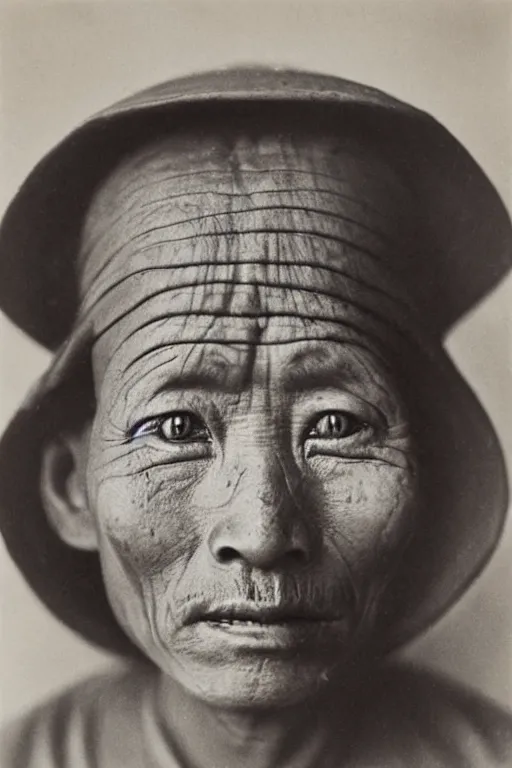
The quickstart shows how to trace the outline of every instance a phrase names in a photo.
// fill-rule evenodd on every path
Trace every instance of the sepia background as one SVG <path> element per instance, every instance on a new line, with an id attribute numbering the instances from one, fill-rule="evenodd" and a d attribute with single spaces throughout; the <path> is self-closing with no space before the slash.
<path id="1" fill-rule="evenodd" d="M 238 63 L 282 64 L 331 73 L 372 84 L 431 112 L 462 141 L 487 172 L 510 207 L 511 201 L 512 5 L 507 2 L 445 0 L 442 4 L 423 0 L 331 2 L 299 0 L 245 0 L 198 2 L 55 2 L 51 4 L 20 1 L 2 6 L 0 22 L 1 171 L 0 210 L 4 207 L 36 161 L 72 127 L 100 108 L 140 88 L 190 71 Z M 512 707 L 512 527 L 510 523 L 492 564 L 463 599 L 437 626 L 404 651 L 407 656 L 445 672 Z M 30 593 L 2 548 L 1 552 L 0 668 L 2 717 L 10 717 L 46 695 L 114 660 L 86 645 L 50 616 Z M 510 279 L 457 327 L 448 340 L 449 349 L 491 416 L 512 466 L 512 374 L 511 283 Z M 0 322 L 0 429 L 5 424 L 48 361 L 48 355 L 2 318 Z"/>

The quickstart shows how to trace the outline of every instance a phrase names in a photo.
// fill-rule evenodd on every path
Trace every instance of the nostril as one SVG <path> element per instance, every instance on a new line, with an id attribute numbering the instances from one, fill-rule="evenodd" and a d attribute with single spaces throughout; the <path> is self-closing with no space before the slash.
<path id="1" fill-rule="evenodd" d="M 306 551 L 300 548 L 295 548 L 286 553 L 288 561 L 293 564 L 302 565 L 306 563 L 308 559 L 308 555 Z"/>
<path id="2" fill-rule="evenodd" d="M 302 567 L 308 563 L 309 559 L 307 551 L 299 547 L 289 550 L 277 556 L 271 558 L 273 567 L 277 566 L 293 568 Z M 254 553 L 249 553 L 224 544 L 214 550 L 214 556 L 218 563 L 228 565 L 242 560 L 255 564 Z"/>
<path id="3" fill-rule="evenodd" d="M 226 564 L 234 561 L 241 558 L 240 554 L 235 548 L 228 546 L 220 546 L 216 552 L 216 558 L 218 562 Z"/>

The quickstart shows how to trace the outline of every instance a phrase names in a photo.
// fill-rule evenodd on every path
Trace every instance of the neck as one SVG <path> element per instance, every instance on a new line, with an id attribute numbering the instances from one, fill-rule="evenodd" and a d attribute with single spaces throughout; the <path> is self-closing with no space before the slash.
<path id="1" fill-rule="evenodd" d="M 218 707 L 195 697 L 166 676 L 162 676 L 157 696 L 158 720 L 168 741 L 183 758 L 186 765 L 229 768 L 242 765 L 252 768 L 320 768 L 339 768 L 343 763 L 353 737 L 354 691 L 342 691 L 342 684 L 334 690 L 328 689 L 307 702 L 286 707 L 252 710 L 247 708 L 242 710 Z"/>

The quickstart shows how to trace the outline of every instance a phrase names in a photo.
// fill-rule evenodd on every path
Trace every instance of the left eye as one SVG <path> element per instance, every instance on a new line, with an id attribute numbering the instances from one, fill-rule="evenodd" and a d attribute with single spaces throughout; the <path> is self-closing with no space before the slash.
<path id="1" fill-rule="evenodd" d="M 344 439 L 365 429 L 367 425 L 360 419 L 349 413 L 341 411 L 333 411 L 324 414 L 316 421 L 308 433 L 307 437 L 321 439 Z"/>
<path id="2" fill-rule="evenodd" d="M 192 413 L 185 411 L 179 411 L 152 418 L 138 424 L 131 432 L 131 438 L 137 438 L 151 435 L 155 435 L 168 442 L 206 442 L 211 438 L 208 429 L 202 421 Z"/>

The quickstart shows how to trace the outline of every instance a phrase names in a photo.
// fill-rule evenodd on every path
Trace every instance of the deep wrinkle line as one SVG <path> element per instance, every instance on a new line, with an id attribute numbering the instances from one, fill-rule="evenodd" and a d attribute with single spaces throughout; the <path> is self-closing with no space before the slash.
<path id="1" fill-rule="evenodd" d="M 335 318 L 318 315 L 279 310 L 251 312 L 234 311 L 226 312 L 204 309 L 189 309 L 177 312 L 169 311 L 165 315 L 156 317 L 142 324 L 128 336 L 127 340 L 140 330 L 147 327 L 154 322 L 173 317 L 193 316 L 216 317 L 251 319 L 279 317 L 288 317 L 304 319 L 312 321 L 330 322 L 351 325 Z M 401 336 L 407 336 L 407 332 L 402 329 L 398 324 L 377 312 L 353 300 L 341 300 L 338 294 L 323 291 L 313 288 L 305 288 L 295 289 L 291 286 L 276 286 L 254 281 L 245 283 L 239 282 L 239 285 L 293 290 L 293 297 L 299 290 L 306 293 L 313 293 L 317 296 L 322 295 L 335 299 L 345 308 L 354 308 Z M 172 290 L 167 287 L 156 291 L 135 303 L 127 310 L 96 332 L 98 339 L 108 332 L 116 325 L 124 320 L 131 314 L 140 309 L 146 304 Z M 209 282 L 205 285 L 232 285 L 232 280 Z M 188 288 L 197 288 L 198 284 L 194 283 L 190 285 L 182 285 L 177 290 L 181 291 Z"/>
<path id="2" fill-rule="evenodd" d="M 155 232 L 169 229 L 193 223 L 221 219 L 225 217 L 232 219 L 241 215 L 265 212 L 278 212 L 285 211 L 300 214 L 318 214 L 328 219 L 332 219 L 337 222 L 345 222 L 365 230 L 376 237 L 391 243 L 390 239 L 379 232 L 371 229 L 352 218 L 340 214 L 309 206 L 294 206 L 281 204 L 238 209 L 234 210 L 224 210 L 180 219 L 153 227 L 135 235 L 129 242 L 133 242 Z M 208 236 L 209 232 L 202 232 L 194 235 L 198 237 Z M 281 231 L 281 229 L 272 230 L 268 231 Z M 282 231 L 296 231 L 284 229 Z M 302 232 L 298 228 L 296 232 Z M 338 238 L 343 241 L 342 237 Z"/>
<path id="3" fill-rule="evenodd" d="M 386 262 L 383 258 L 357 244 L 335 235 L 330 235 L 312 230 L 280 229 L 247 229 L 243 231 L 233 230 L 225 230 L 221 232 L 210 232 L 200 235 L 196 234 L 178 238 L 164 239 L 138 249 L 136 253 L 143 253 L 164 245 L 175 243 L 183 243 L 191 240 L 229 238 L 254 234 L 262 234 L 272 235 L 291 234 L 295 236 L 310 238 L 317 237 L 324 240 L 333 241 L 344 246 L 355 250 L 380 264 L 385 263 L 387 270 L 398 274 L 391 261 Z M 123 251 L 132 241 L 122 246 L 111 254 L 109 260 L 101 265 L 100 269 L 89 279 L 89 286 L 95 283 L 103 274 L 106 269 L 112 266 L 113 260 L 120 255 Z M 146 231 L 145 235 L 150 234 Z"/>
<path id="4" fill-rule="evenodd" d="M 218 192 L 214 190 L 201 189 L 194 192 L 182 192 L 147 202 L 140 202 L 136 201 L 129 204 L 123 199 L 129 195 L 121 196 L 120 203 L 124 203 L 121 207 L 122 213 L 110 223 L 109 230 L 120 223 L 126 215 L 136 208 L 143 209 L 152 206 L 157 206 L 167 201 L 194 196 L 212 195 L 216 197 L 226 197 L 230 198 L 243 197 L 253 198 L 257 195 L 271 194 L 310 193 L 321 195 L 329 195 L 352 203 L 379 215 L 384 218 L 389 218 L 378 209 L 349 195 L 345 195 L 335 190 L 330 190 L 323 188 L 315 189 L 308 187 L 290 187 L 277 190 L 273 189 L 264 189 L 253 192 Z M 98 246 L 106 233 L 100 232 L 94 240 L 90 236 L 87 246 L 79 257 L 79 261 L 83 261 Z M 378 230 L 373 230 L 366 225 L 359 222 L 359 227 L 388 241 L 387 234 Z M 347 221 L 358 222 L 354 219 L 347 217 Z M 143 217 L 142 222 L 147 218 Z"/>
<path id="5" fill-rule="evenodd" d="M 184 242 L 195 239 L 199 240 L 208 238 L 217 239 L 223 237 L 229 238 L 254 234 L 263 234 L 274 235 L 289 234 L 307 237 L 316 237 L 328 240 L 332 240 L 357 251 L 380 263 L 387 261 L 384 256 L 378 255 L 364 246 L 337 235 L 318 231 L 314 229 L 308 230 L 303 230 L 295 228 L 249 228 L 242 230 L 235 229 L 218 231 L 213 231 L 174 238 L 167 238 L 156 241 L 148 246 L 144 246 L 137 251 L 142 252 L 161 245 Z M 130 244 L 135 240 L 151 234 L 153 230 L 149 230 L 131 239 Z M 118 255 L 119 251 L 111 255 L 114 257 Z M 127 244 L 121 247 L 125 248 Z M 391 265 L 389 269 L 393 269 Z"/>
<path id="6" fill-rule="evenodd" d="M 223 196 L 230 198 L 243 197 L 251 198 L 261 194 L 287 194 L 297 192 L 333 196 L 375 213 L 384 218 L 390 218 L 379 209 L 368 202 L 356 198 L 333 189 L 306 187 L 285 187 L 277 190 L 264 188 L 253 192 L 245 191 L 241 193 L 237 193 L 226 191 L 221 192 L 205 189 L 189 192 L 182 192 L 149 202 L 134 202 L 130 203 L 124 198 L 133 198 L 133 190 L 121 196 L 120 201 L 124 202 L 123 213 L 113 221 L 112 225 L 118 224 L 124 217 L 127 211 L 131 211 L 134 207 L 143 209 L 152 205 L 156 205 L 167 200 L 171 200 L 186 197 L 206 195 Z M 79 261 L 83 260 L 101 241 L 104 235 L 103 231 L 84 250 L 84 256 L 79 256 Z M 359 223 L 360 227 L 388 241 L 385 232 L 371 230 L 367 225 Z M 168 181 L 170 177 L 164 177 L 164 180 L 157 180 L 146 183 L 148 187 L 159 185 Z M 347 216 L 347 220 L 357 222 Z M 345 180 L 340 179 L 344 183 L 350 183 Z M 306 170 L 300 173 L 308 173 Z M 325 175 L 329 178 L 336 178 Z"/>
<path id="7" fill-rule="evenodd" d="M 131 212 L 135 208 L 143 209 L 176 199 L 209 195 L 216 197 L 227 197 L 231 199 L 238 197 L 252 198 L 258 195 L 273 194 L 277 195 L 295 193 L 312 193 L 316 195 L 322 195 L 331 196 L 348 202 L 375 213 L 384 218 L 388 218 L 381 210 L 364 201 L 339 192 L 333 189 L 306 187 L 284 187 L 277 190 L 267 188 L 251 192 L 247 191 L 241 192 L 218 191 L 211 189 L 202 189 L 194 191 L 170 194 L 163 198 L 158 198 L 149 202 L 134 201 L 130 202 L 124 198 L 133 198 L 133 191 L 121 196 L 122 207 L 123 213 L 111 222 L 111 226 L 119 224 L 125 216 L 127 212 Z M 86 256 L 100 243 L 105 233 L 101 232 L 96 239 L 90 242 L 85 250 Z M 388 241 L 387 235 L 379 230 L 371 230 L 366 224 L 358 223 L 362 228 Z M 146 186 L 151 186 L 164 183 L 160 181 L 151 182 Z M 347 217 L 347 219 L 357 224 L 356 220 Z"/>
<path id="8" fill-rule="evenodd" d="M 180 345 L 208 344 L 216 344 L 221 346 L 227 342 L 225 340 L 207 339 L 203 339 L 199 341 L 191 341 L 180 339 L 170 342 L 156 345 L 146 350 L 131 361 L 124 370 L 125 374 L 136 364 L 149 355 L 162 350 L 176 347 Z M 304 342 L 312 342 L 310 337 L 300 337 L 292 340 L 268 341 L 260 339 L 252 341 L 248 340 L 234 341 L 230 339 L 229 345 L 238 344 L 244 346 L 272 346 Z M 357 345 L 372 355 L 376 354 L 375 350 L 360 343 Z M 341 344 L 347 344 L 334 337 L 325 336 L 321 341 L 334 341 Z M 389 362 L 386 367 L 390 369 Z M 382 340 L 378 339 L 382 345 Z M 121 344 L 118 349 L 123 345 Z"/>
<path id="9" fill-rule="evenodd" d="M 168 195 L 162 198 L 157 198 L 148 202 L 139 202 L 138 207 L 144 209 L 154 205 L 158 205 L 167 201 L 194 196 L 195 197 L 206 196 L 236 198 L 252 198 L 258 195 L 274 195 L 302 193 L 318 195 L 332 196 L 339 199 L 357 205 L 381 216 L 386 218 L 386 215 L 379 209 L 367 202 L 337 191 L 321 187 L 297 187 L 264 188 L 259 190 L 239 192 L 221 191 L 206 188 L 193 191 L 182 192 Z M 151 182 L 146 186 L 152 186 L 163 182 L 154 181 L 156 182 Z M 128 210 L 132 209 L 134 204 L 132 203 Z"/>
<path id="10" fill-rule="evenodd" d="M 393 376 L 392 368 L 388 361 L 376 350 L 373 350 L 369 347 L 357 341 L 353 340 L 342 342 L 338 340 L 339 344 L 356 348 L 358 351 L 362 350 L 377 357 L 380 363 L 390 376 Z M 146 377 L 150 376 L 158 369 L 169 365 L 170 362 L 174 362 L 177 358 L 176 354 L 170 361 L 159 362 L 149 369 L 145 368 L 144 373 L 140 376 L 134 374 L 123 384 L 123 390 L 132 386 L 132 381 L 136 378 L 137 382 L 143 381 Z M 121 342 L 113 352 L 113 356 L 119 352 L 123 342 Z M 223 345 L 229 347 L 229 342 Z M 256 347 L 257 343 L 256 341 L 253 346 Z M 240 351 L 237 347 L 236 351 L 237 353 Z M 182 363 L 182 370 L 185 364 Z M 196 342 L 192 342 L 194 345 Z"/>
<path id="11" fill-rule="evenodd" d="M 320 340 L 327 341 L 345 346 L 355 347 L 368 353 L 375 356 L 389 375 L 393 376 L 393 371 L 392 367 L 387 359 L 381 355 L 379 351 L 354 340 L 346 341 L 341 341 L 340 339 L 326 338 Z M 163 344 L 150 350 L 147 354 L 153 354 L 178 345 L 179 346 L 189 344 L 194 345 L 198 343 L 203 344 L 203 343 L 223 346 L 229 346 L 237 344 L 242 347 L 249 346 L 250 342 L 221 342 L 214 340 L 207 340 L 198 342 L 182 341 L 174 343 Z M 252 342 L 252 346 L 255 347 L 259 344 L 264 346 L 279 345 L 294 343 L 294 339 L 289 341 L 271 342 Z M 164 363 L 159 362 L 150 369 L 144 371 L 143 378 L 149 376 L 157 369 L 163 365 L 168 364 L 168 360 Z M 125 387 L 129 385 L 132 379 L 137 376 L 136 372 L 125 384 Z M 132 361 L 129 366 L 124 370 L 125 374 L 136 361 Z M 112 356 L 118 353 L 122 343 L 117 347 Z M 310 339 L 298 339 L 298 344 L 306 341 L 310 341 Z M 237 347 L 235 351 L 240 351 Z M 145 357 L 145 353 L 141 356 Z"/>
<path id="12" fill-rule="evenodd" d="M 225 217 L 231 218 L 243 214 L 254 214 L 267 211 L 275 211 L 279 212 L 283 211 L 299 213 L 318 214 L 327 218 L 333 219 L 338 222 L 345 222 L 360 228 L 382 240 L 387 244 L 394 246 L 399 244 L 392 241 L 392 238 L 383 233 L 372 229 L 367 225 L 361 223 L 354 218 L 320 208 L 316 208 L 308 205 L 291 205 L 277 204 L 279 205 L 255 206 L 248 208 L 243 208 L 232 210 L 224 210 L 177 220 L 167 224 L 152 228 L 149 231 L 153 232 L 172 227 L 213 219 L 219 219 Z"/>
<path id="13" fill-rule="evenodd" d="M 161 322 L 168 319 L 168 315 L 160 317 L 146 323 L 141 327 L 137 328 L 136 331 L 132 332 L 129 337 L 123 340 L 116 349 L 117 354 L 129 340 L 131 338 L 141 329 L 150 325 L 154 322 Z M 250 342 L 248 341 L 241 342 L 237 341 L 233 342 L 227 342 L 223 341 L 217 342 L 212 343 L 244 344 L 249 344 L 254 347 L 258 347 L 258 344 L 269 345 L 280 343 L 287 343 L 285 342 L 266 342 L 256 339 Z M 365 350 L 375 355 L 375 350 L 362 344 L 358 344 L 360 348 Z M 357 330 L 357 326 L 354 324 L 350 324 L 347 322 L 341 323 L 340 321 L 339 325 L 349 327 L 353 330 Z M 187 343 L 193 345 L 206 343 L 206 340 L 200 340 L 198 341 L 185 341 L 182 343 Z M 225 315 L 212 315 L 213 319 L 220 317 L 230 317 Z M 101 334 L 99 334 L 95 340 L 95 343 L 101 339 Z M 381 341 L 374 334 L 372 339 Z M 168 345 L 173 346 L 176 342 L 174 341 Z M 206 332 L 212 328 L 210 324 L 210 328 L 206 329 Z M 202 316 L 200 312 L 198 316 Z M 291 316 L 295 318 L 295 315 Z M 366 332 L 369 336 L 368 332 Z"/>
<path id="14" fill-rule="evenodd" d="M 399 245 L 392 237 L 385 233 L 375 229 L 349 216 L 322 208 L 305 205 L 275 204 L 276 205 L 256 206 L 248 208 L 238 208 L 234 210 L 223 210 L 176 220 L 166 224 L 152 228 L 137 236 L 144 236 L 148 231 L 152 232 L 181 225 L 213 219 L 236 216 L 240 214 L 249 214 L 267 211 L 283 211 L 299 213 L 316 214 L 342 222 L 346 222 L 365 231 L 381 240 L 387 245 L 394 247 Z M 242 197 L 235 193 L 231 193 L 231 198 Z M 145 207 L 155 204 L 155 200 L 150 203 L 144 203 Z M 161 212 L 160 209 L 166 207 L 162 205 L 156 208 L 156 212 Z M 93 249 L 89 248 L 85 250 L 86 257 Z M 225 193 L 212 193 L 218 196 L 224 196 Z M 143 221 L 150 217 L 150 213 L 141 220 Z M 123 215 L 115 221 L 122 222 Z M 108 233 L 113 226 L 110 223 Z M 134 208 L 134 204 L 128 210 Z"/>
<path id="15" fill-rule="evenodd" d="M 147 272 L 200 268 L 226 268 L 238 266 L 269 266 L 279 271 L 280 267 L 306 268 L 323 270 L 352 281 L 364 287 L 368 290 L 373 291 L 396 303 L 401 305 L 403 310 L 407 313 L 411 312 L 411 307 L 402 296 L 392 295 L 383 288 L 367 282 L 361 277 L 355 276 L 341 269 L 326 265 L 321 265 L 314 262 L 299 262 L 287 260 L 283 261 L 279 260 L 273 263 L 265 259 L 250 260 L 244 259 L 239 261 L 227 261 L 213 264 L 209 261 L 188 262 L 184 264 L 171 264 L 155 266 L 151 265 L 143 266 L 134 271 L 127 274 L 112 283 L 90 303 L 87 312 L 94 307 L 113 290 L 129 279 L 140 277 Z M 169 290 L 179 290 L 183 287 L 190 287 L 191 284 L 180 284 L 175 286 L 169 286 Z M 201 285 L 210 284 L 210 282 L 203 280 L 193 285 Z M 88 288 L 88 299 L 92 291 L 93 284 Z M 281 287 L 277 283 L 276 288 Z"/>
<path id="16" fill-rule="evenodd" d="M 206 339 L 203 333 L 203 338 L 199 339 L 188 340 L 184 339 L 174 340 L 168 344 L 162 345 L 163 347 L 185 344 L 193 345 L 211 343 L 226 347 L 231 347 L 234 351 L 238 352 L 240 346 L 258 346 L 258 344 L 266 346 L 294 343 L 295 340 L 266 341 L 253 338 L 252 339 L 246 338 L 242 340 Z M 336 337 L 326 336 L 324 337 L 317 337 L 312 341 L 320 341 L 329 340 L 345 345 L 350 344 L 377 356 L 389 371 L 391 367 L 387 362 L 385 358 L 378 352 L 378 347 L 373 348 L 355 340 L 341 340 Z M 339 326 L 344 326 L 357 333 L 360 329 L 355 324 L 343 323 L 339 322 Z M 148 322 L 148 324 L 155 322 L 160 323 L 168 319 L 167 315 Z M 124 346 L 125 340 L 123 339 L 116 347 L 114 354 L 118 354 L 121 348 Z M 382 339 L 373 335 L 373 340 L 378 341 L 379 345 L 387 343 Z M 311 341 L 310 337 L 298 337 L 297 342 Z M 217 317 L 221 317 L 225 319 L 229 317 L 225 315 L 217 315 L 213 317 L 213 322 Z M 93 339 L 93 345 L 100 341 L 100 335 Z M 404 337 L 408 342 L 414 346 L 414 340 Z M 212 327 L 212 322 L 208 327 L 205 331 L 209 331 Z M 394 345 L 389 345 L 391 349 Z"/>
<path id="17" fill-rule="evenodd" d="M 287 168 L 279 166 L 273 166 L 268 168 L 258 169 L 247 167 L 239 168 L 243 175 L 263 175 L 272 176 L 272 174 L 295 175 L 309 176 L 311 178 L 321 178 L 336 182 L 349 185 L 353 185 L 353 179 L 342 176 L 336 176 L 323 171 L 319 171 L 315 169 L 308 170 L 297 168 Z M 221 176 L 225 179 L 227 175 L 225 168 L 224 170 L 214 169 L 195 170 L 174 175 L 166 175 L 158 179 L 148 180 L 147 186 L 152 186 L 183 179 L 190 178 L 196 178 L 206 174 L 212 176 L 216 174 Z M 373 166 L 365 164 L 365 176 L 373 181 L 377 180 L 381 186 L 390 186 L 382 183 L 382 178 L 380 174 L 373 172 Z M 142 157 L 140 161 L 135 166 L 145 166 L 149 159 L 151 163 L 151 157 Z M 353 161 L 353 154 L 346 153 L 349 161 Z M 153 152 L 153 160 L 159 155 L 159 151 Z M 407 192 L 411 191 L 407 186 Z"/>

